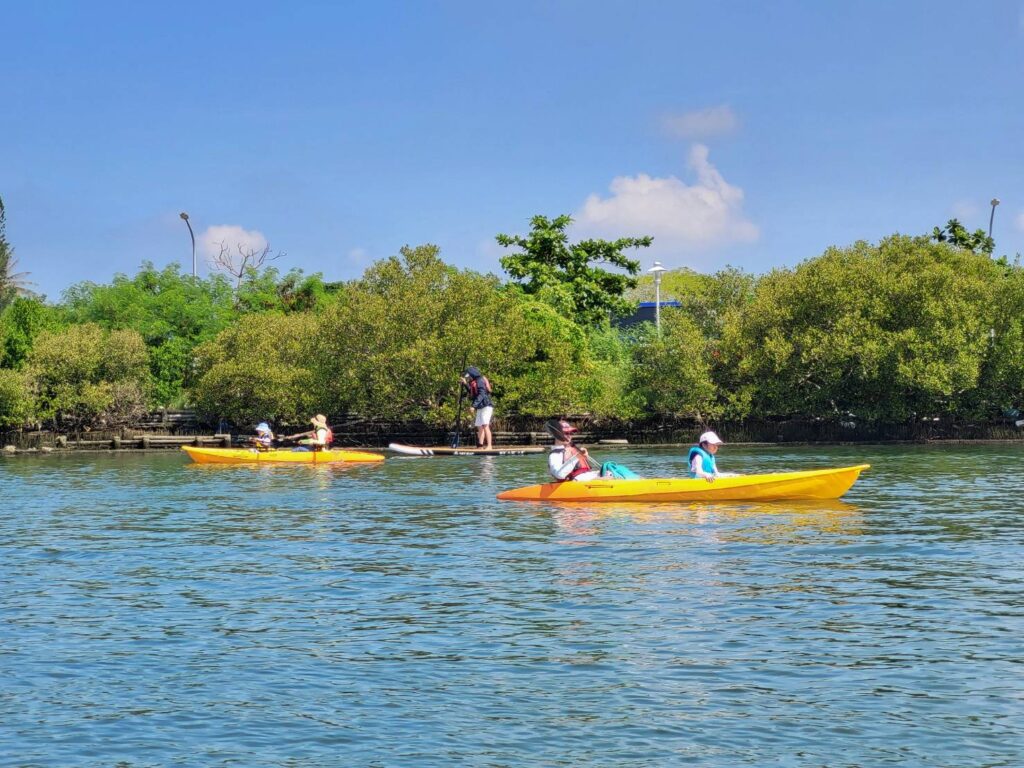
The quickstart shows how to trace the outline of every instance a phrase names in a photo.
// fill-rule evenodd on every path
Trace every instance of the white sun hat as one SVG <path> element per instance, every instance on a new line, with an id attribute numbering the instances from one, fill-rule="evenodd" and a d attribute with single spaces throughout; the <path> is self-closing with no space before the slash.
<path id="1" fill-rule="evenodd" d="M 716 433 L 712 431 L 709 431 L 702 434 L 697 443 L 703 443 L 705 442 L 716 445 L 725 443 L 719 438 Z"/>

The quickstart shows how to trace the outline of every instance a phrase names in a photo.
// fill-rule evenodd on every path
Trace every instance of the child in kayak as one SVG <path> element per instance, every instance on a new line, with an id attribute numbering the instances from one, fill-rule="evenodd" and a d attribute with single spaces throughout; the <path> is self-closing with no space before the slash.
<path id="1" fill-rule="evenodd" d="M 251 438 L 251 441 L 256 448 L 260 450 L 270 450 L 273 446 L 274 436 L 270 427 L 266 422 L 262 422 L 256 426 L 256 436 Z"/>
<path id="2" fill-rule="evenodd" d="M 578 448 L 572 444 L 571 435 L 579 430 L 563 420 L 559 421 L 552 420 L 545 423 L 545 428 L 554 439 L 555 443 L 549 455 L 549 470 L 552 476 L 558 481 L 573 480 L 583 481 L 595 479 L 601 476 L 600 471 L 592 468 L 587 448 Z"/>
<path id="3" fill-rule="evenodd" d="M 723 473 L 718 470 L 715 459 L 719 446 L 725 443 L 712 430 L 700 435 L 697 445 L 690 448 L 688 458 L 691 478 L 703 478 L 712 483 L 719 477 L 734 476 L 734 473 Z"/>

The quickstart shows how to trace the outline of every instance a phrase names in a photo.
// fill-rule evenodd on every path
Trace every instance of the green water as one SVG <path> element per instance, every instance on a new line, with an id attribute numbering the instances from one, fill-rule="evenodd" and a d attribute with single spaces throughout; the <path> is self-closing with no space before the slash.
<path id="1" fill-rule="evenodd" d="M 0 458 L 0 765 L 7 766 L 984 766 L 1024 764 L 1023 445 L 722 449 L 721 469 L 746 473 L 873 463 L 843 501 L 813 503 L 566 506 L 496 502 L 497 491 L 543 480 L 546 457 L 389 459 L 384 464 L 343 467 L 225 467 L 192 465 L 180 454 L 92 454 Z M 599 458 L 619 461 L 646 475 L 679 475 L 686 464 L 680 452 L 604 450 Z"/>

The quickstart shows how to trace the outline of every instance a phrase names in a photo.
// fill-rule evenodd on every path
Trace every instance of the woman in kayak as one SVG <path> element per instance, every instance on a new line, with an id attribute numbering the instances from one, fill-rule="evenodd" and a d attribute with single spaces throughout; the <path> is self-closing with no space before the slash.
<path id="1" fill-rule="evenodd" d="M 256 436 L 251 438 L 251 441 L 256 448 L 260 450 L 270 450 L 273 445 L 274 436 L 270 427 L 266 422 L 262 422 L 256 426 Z"/>
<path id="2" fill-rule="evenodd" d="M 583 481 L 595 479 L 601 476 L 600 470 L 593 470 L 587 448 L 579 448 L 573 445 L 571 435 L 579 430 L 563 420 L 559 421 L 552 420 L 545 423 L 545 428 L 554 439 L 555 443 L 549 455 L 549 470 L 552 476 L 559 481 L 572 480 Z"/>
<path id="3" fill-rule="evenodd" d="M 733 473 L 722 473 L 718 471 L 715 458 L 719 448 L 724 442 L 711 430 L 700 435 L 698 445 L 690 448 L 688 458 L 691 478 L 704 478 L 711 484 L 719 477 L 729 476 Z"/>
<path id="4" fill-rule="evenodd" d="M 299 440 L 300 444 L 308 450 L 320 451 L 328 449 L 333 441 L 333 434 L 327 423 L 326 417 L 322 414 L 317 414 L 310 421 L 314 428 L 309 431 L 289 436 L 289 440 L 303 439 Z"/>

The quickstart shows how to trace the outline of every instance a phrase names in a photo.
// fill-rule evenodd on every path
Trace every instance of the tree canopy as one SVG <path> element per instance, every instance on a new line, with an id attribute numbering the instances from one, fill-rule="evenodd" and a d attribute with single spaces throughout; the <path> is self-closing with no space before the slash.
<path id="1" fill-rule="evenodd" d="M 650 237 L 627 237 L 612 241 L 592 239 L 570 244 L 566 230 L 573 220 L 565 214 L 552 219 L 539 215 L 531 218 L 531 232 L 526 236 L 498 234 L 495 239 L 502 246 L 519 250 L 501 258 L 502 268 L 529 294 L 546 300 L 565 314 L 583 325 L 594 326 L 607 321 L 610 315 L 630 314 L 636 306 L 622 295 L 636 284 L 635 276 L 641 267 L 639 261 L 629 258 L 622 252 L 629 248 L 648 247 L 654 240 Z M 622 272 L 610 271 L 599 265 L 608 265 L 619 268 Z"/>

